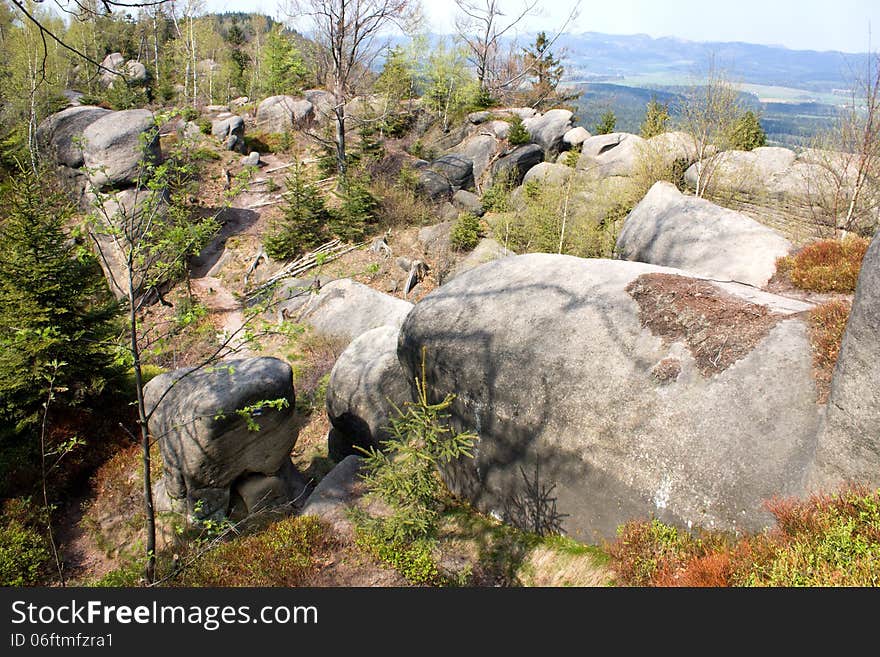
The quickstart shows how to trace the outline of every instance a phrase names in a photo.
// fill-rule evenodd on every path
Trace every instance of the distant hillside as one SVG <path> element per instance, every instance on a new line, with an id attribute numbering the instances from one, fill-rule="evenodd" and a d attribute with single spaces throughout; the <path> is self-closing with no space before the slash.
<path id="1" fill-rule="evenodd" d="M 589 32 L 580 34 L 563 34 L 556 42 L 557 49 L 566 51 L 566 62 L 571 80 L 612 80 L 625 76 L 652 74 L 666 74 L 677 77 L 692 75 L 705 66 L 710 56 L 714 56 L 716 63 L 743 81 L 757 84 L 790 87 L 826 93 L 849 87 L 855 70 L 865 63 L 865 55 L 849 54 L 833 51 L 827 52 L 792 50 L 779 46 L 769 46 L 744 43 L 696 42 L 669 37 L 653 38 L 646 35 L 611 35 Z M 525 35 L 520 40 L 529 40 L 533 35 Z"/>

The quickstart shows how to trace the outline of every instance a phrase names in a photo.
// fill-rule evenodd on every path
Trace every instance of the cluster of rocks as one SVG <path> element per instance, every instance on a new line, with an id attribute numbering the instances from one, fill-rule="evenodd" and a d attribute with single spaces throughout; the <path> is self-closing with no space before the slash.
<path id="1" fill-rule="evenodd" d="M 143 84 L 148 81 L 148 73 L 144 64 L 135 60 L 126 60 L 121 53 L 116 52 L 107 55 L 101 62 L 102 71 L 99 77 L 100 82 L 105 86 L 109 88 L 113 87 L 114 83 L 123 76 L 128 83 Z"/>

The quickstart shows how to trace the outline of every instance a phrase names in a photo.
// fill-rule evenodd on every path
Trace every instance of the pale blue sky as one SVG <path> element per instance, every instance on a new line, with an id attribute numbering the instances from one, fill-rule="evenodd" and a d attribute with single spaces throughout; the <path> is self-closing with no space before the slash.
<path id="1" fill-rule="evenodd" d="M 880 49 L 880 0 L 730 0 L 719 2 L 707 0 L 583 0 L 579 17 L 568 32 L 592 31 L 619 34 L 645 33 L 654 36 L 673 36 L 696 41 L 744 41 L 754 43 L 782 45 L 790 48 L 858 52 Z M 539 1 L 541 16 L 529 19 L 524 25 L 527 30 L 553 29 L 570 10 L 574 0 Z M 278 0 L 206 0 L 207 9 L 213 11 L 259 11 L 278 16 Z M 433 32 L 452 32 L 454 4 L 451 0 L 423 0 L 425 12 Z M 522 0 L 502 0 L 502 6 L 508 8 L 510 13 L 522 5 Z M 872 40 L 869 35 L 871 26 L 878 34 Z"/>

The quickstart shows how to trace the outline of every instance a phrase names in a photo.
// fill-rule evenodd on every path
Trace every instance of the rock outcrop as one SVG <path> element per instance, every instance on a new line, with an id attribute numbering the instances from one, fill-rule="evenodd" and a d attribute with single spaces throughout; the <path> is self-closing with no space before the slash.
<path id="1" fill-rule="evenodd" d="M 616 250 L 620 258 L 682 269 L 697 275 L 718 279 L 728 279 L 760 287 L 765 286 L 775 272 L 777 258 L 787 255 L 792 248 L 791 243 L 775 231 L 737 212 L 720 207 L 704 199 L 684 195 L 671 183 L 657 182 L 628 216 L 618 237 Z"/>
<path id="2" fill-rule="evenodd" d="M 74 106 L 63 110 L 48 117 L 41 122 L 37 131 L 37 140 L 40 147 L 60 164 L 70 168 L 80 168 L 83 164 L 83 148 L 82 139 L 84 130 L 100 118 L 112 112 L 103 108 L 91 106 Z"/>
<path id="3" fill-rule="evenodd" d="M 190 515 L 200 518 L 221 518 L 230 511 L 231 491 L 236 488 L 248 508 L 253 509 L 271 497 L 278 503 L 278 494 L 292 490 L 289 455 L 297 437 L 293 420 L 294 392 L 290 366 L 276 358 L 254 358 L 242 360 L 222 361 L 201 370 L 183 369 L 158 375 L 145 386 L 145 401 L 149 412 L 156 409 L 150 420 L 150 433 L 159 440 L 165 473 L 163 488 L 175 509 L 185 508 Z"/>
<path id="4" fill-rule="evenodd" d="M 583 141 L 581 155 L 577 164 L 577 169 L 589 172 L 599 178 L 603 178 L 615 176 L 628 176 L 632 174 L 635 164 L 641 156 L 646 141 L 637 135 L 626 133 L 612 133 L 610 134 L 593 136 Z"/>
<path id="5" fill-rule="evenodd" d="M 295 98 L 287 95 L 276 95 L 264 99 L 258 106 L 256 112 L 256 129 L 270 133 L 282 133 L 307 127 L 315 118 L 314 106 L 308 100 Z"/>
<path id="6" fill-rule="evenodd" d="M 508 154 L 496 161 L 492 168 L 493 180 L 506 179 L 513 185 L 520 185 L 527 172 L 533 167 L 544 160 L 544 150 L 536 144 L 527 144 L 518 147 Z"/>
<path id="7" fill-rule="evenodd" d="M 800 493 L 804 474 L 812 458 L 819 419 L 807 322 L 797 314 L 810 306 L 730 283 L 723 287 L 690 278 L 682 271 L 631 262 L 535 254 L 500 259 L 457 277 L 420 300 L 401 327 L 397 356 L 412 380 L 421 367 L 422 349 L 427 348 L 427 384 L 433 399 L 456 393 L 452 414 L 455 427 L 479 434 L 475 460 L 466 459 L 443 471 L 449 486 L 484 509 L 521 524 L 562 530 L 580 541 L 614 537 L 618 525 L 634 518 L 654 516 L 687 527 L 698 525 L 729 530 L 757 530 L 773 522 L 761 503 L 770 496 Z M 528 517 L 535 496 L 546 495 L 543 517 Z M 703 307 L 729 309 L 720 324 Z"/>
<path id="8" fill-rule="evenodd" d="M 532 142 L 539 145 L 544 150 L 545 156 L 551 156 L 559 152 L 563 144 L 564 137 L 572 128 L 573 113 L 569 110 L 559 109 L 553 109 L 546 112 L 524 120 L 523 125 L 529 133 Z"/>

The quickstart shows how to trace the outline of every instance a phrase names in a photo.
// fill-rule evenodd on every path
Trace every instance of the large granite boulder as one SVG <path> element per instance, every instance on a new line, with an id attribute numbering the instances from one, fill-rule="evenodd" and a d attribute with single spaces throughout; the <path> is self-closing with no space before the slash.
<path id="1" fill-rule="evenodd" d="M 566 149 L 579 149 L 585 141 L 591 137 L 591 133 L 581 126 L 580 126 L 569 129 L 563 136 L 562 142 Z"/>
<path id="2" fill-rule="evenodd" d="M 797 157 L 793 151 L 779 147 L 761 147 L 748 151 L 724 151 L 712 156 L 709 160 L 695 163 L 685 172 L 685 182 L 695 188 L 702 171 L 704 187 L 708 181 L 709 188 L 715 191 L 729 191 L 751 193 L 763 193 L 766 189 L 769 181 L 780 176 L 784 176 L 796 161 Z"/>
<path id="3" fill-rule="evenodd" d="M 572 168 L 563 164 L 547 162 L 541 162 L 530 169 L 524 177 L 523 182 L 524 185 L 532 181 L 545 184 L 558 186 L 564 184 L 576 171 Z"/>
<path id="4" fill-rule="evenodd" d="M 501 143 L 495 135 L 481 132 L 467 138 L 453 149 L 456 155 L 469 159 L 472 163 L 472 178 L 478 184 L 492 161 L 499 151 Z M 505 121 L 503 125 L 510 126 Z"/>
<path id="5" fill-rule="evenodd" d="M 41 149 L 60 164 L 72 168 L 77 168 L 83 166 L 83 150 L 82 137 L 84 130 L 98 119 L 112 112 L 109 110 L 92 106 L 73 106 L 51 115 L 42 121 L 37 130 L 37 142 Z"/>
<path id="6" fill-rule="evenodd" d="M 626 219 L 617 241 L 616 250 L 620 258 L 682 269 L 697 275 L 718 279 L 732 280 L 760 287 L 765 286 L 775 272 L 777 258 L 787 255 L 792 248 L 792 244 L 780 234 L 744 215 L 716 205 L 704 199 L 684 195 L 671 183 L 659 182 L 654 184 L 642 201 L 635 207 Z"/>
<path id="7" fill-rule="evenodd" d="M 202 369 L 185 368 L 162 374 L 151 380 L 145 388 L 145 404 L 152 416 L 149 422 L 150 433 L 159 441 L 165 474 L 164 489 L 173 504 L 184 504 L 188 513 L 199 518 L 221 518 L 229 512 L 231 490 L 255 474 L 284 479 L 289 477 L 289 455 L 297 437 L 294 421 L 294 392 L 290 366 L 276 358 L 252 358 L 240 360 L 223 361 Z M 258 498 L 248 493 L 245 485 L 245 493 L 253 507 Z"/>
<path id="8" fill-rule="evenodd" d="M 457 263 L 453 269 L 447 274 L 443 275 L 442 280 L 444 282 L 493 260 L 509 257 L 515 254 L 504 246 L 494 239 L 486 237 L 481 239 L 475 248 Z"/>
<path id="9" fill-rule="evenodd" d="M 92 184 L 99 188 L 112 187 L 125 187 L 136 183 L 143 174 L 143 165 L 146 160 L 160 158 L 160 152 L 157 126 L 152 113 L 141 108 L 108 113 L 98 118 L 83 130 L 83 160 Z"/>
<path id="10" fill-rule="evenodd" d="M 328 445 L 330 457 L 338 461 L 351 454 L 361 454 L 355 448 L 380 448 L 382 442 L 391 436 L 389 423 L 396 415 L 395 407 L 402 408 L 403 402 L 411 400 L 411 385 L 398 360 L 397 354 L 398 326 L 382 326 L 366 332 L 354 340 L 338 358 L 331 372 L 326 393 L 326 408 L 332 427 Z"/>
<path id="11" fill-rule="evenodd" d="M 256 129 L 270 133 L 282 133 L 308 127 L 315 118 L 314 106 L 308 100 L 295 98 L 287 95 L 275 95 L 267 98 L 260 102 L 256 111 Z"/>
<path id="12" fill-rule="evenodd" d="M 407 301 L 377 291 L 367 286 L 349 279 L 339 279 L 322 286 L 317 294 L 312 294 L 293 316 L 294 321 L 307 323 L 319 334 L 348 344 L 357 337 L 372 329 L 386 325 L 399 327 L 413 306 Z"/>
<path id="13" fill-rule="evenodd" d="M 545 155 L 549 156 L 559 152 L 563 144 L 563 138 L 572 128 L 573 113 L 569 110 L 559 109 L 553 109 L 523 121 L 523 125 L 528 132 L 533 142 L 544 148 Z"/>
<path id="14" fill-rule="evenodd" d="M 849 318 L 834 373 L 824 426 L 820 434 L 816 456 L 816 467 L 809 481 L 811 488 L 833 489 L 844 482 L 859 482 L 874 488 L 880 486 L 880 233 L 876 233 L 864 258 Z"/>
<path id="15" fill-rule="evenodd" d="M 505 179 L 513 185 L 522 185 L 523 178 L 530 169 L 544 160 L 544 151 L 538 144 L 528 144 L 518 147 L 495 162 L 492 168 L 493 180 Z"/>
<path id="16" fill-rule="evenodd" d="M 774 523 L 762 502 L 775 495 L 798 494 L 814 451 L 819 417 L 807 322 L 801 313 L 810 306 L 734 284 L 718 285 L 688 277 L 684 272 L 639 263 L 534 253 L 497 260 L 462 275 L 434 290 L 417 304 L 401 328 L 397 356 L 412 380 L 420 369 L 425 348 L 427 387 L 433 400 L 456 393 L 451 411 L 453 427 L 478 434 L 474 459 L 465 458 L 442 471 L 451 489 L 473 501 L 479 508 L 523 525 L 563 531 L 577 540 L 591 541 L 615 536 L 617 527 L 628 520 L 653 516 L 688 528 L 697 525 L 725 530 L 758 530 Z M 698 311 L 723 306 L 729 311 L 723 316 Z"/>

